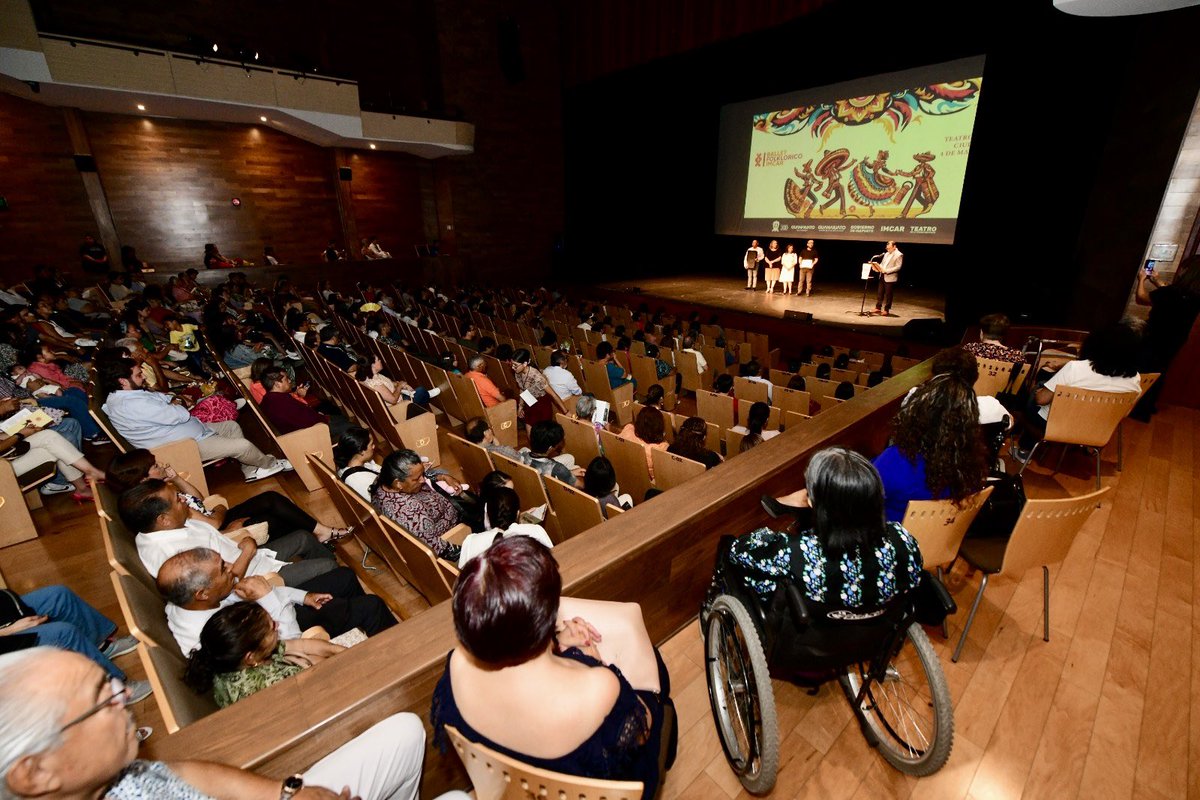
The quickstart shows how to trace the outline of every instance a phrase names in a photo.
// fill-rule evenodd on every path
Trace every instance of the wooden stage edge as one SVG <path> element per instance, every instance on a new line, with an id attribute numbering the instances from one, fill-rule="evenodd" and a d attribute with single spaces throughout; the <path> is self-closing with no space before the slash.
<path id="1" fill-rule="evenodd" d="M 916 320 L 945 321 L 945 296 L 936 292 L 902 287 L 896 290 L 890 317 L 859 316 L 860 309 L 864 307 L 862 283 L 817 284 L 812 296 L 784 295 L 778 290 L 772 294 L 766 294 L 762 280 L 755 291 L 745 291 L 744 278 L 695 274 L 596 284 L 597 288 L 620 293 L 634 304 L 644 302 L 654 311 L 659 300 L 673 301 L 781 320 L 809 322 L 807 318 L 789 317 L 787 313 L 810 314 L 813 324 L 879 336 L 900 337 L 906 324 Z M 875 308 L 875 283 L 871 281 L 864 306 L 868 312 Z"/>

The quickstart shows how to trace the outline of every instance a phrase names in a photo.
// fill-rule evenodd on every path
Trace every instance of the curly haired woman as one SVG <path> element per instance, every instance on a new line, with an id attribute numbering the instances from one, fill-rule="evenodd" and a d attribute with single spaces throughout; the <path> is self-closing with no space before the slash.
<path id="1" fill-rule="evenodd" d="M 934 377 L 913 392 L 894 420 L 894 444 L 883 451 L 873 462 L 883 480 L 887 521 L 901 522 L 909 500 L 949 499 L 958 502 L 982 488 L 987 475 L 987 458 L 980 433 L 978 404 L 972 386 L 954 373 L 945 373 Z"/>

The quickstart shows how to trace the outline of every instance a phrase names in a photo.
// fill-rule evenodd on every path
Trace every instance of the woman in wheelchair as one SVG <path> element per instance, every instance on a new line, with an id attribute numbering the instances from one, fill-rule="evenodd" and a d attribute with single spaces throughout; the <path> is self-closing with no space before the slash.
<path id="1" fill-rule="evenodd" d="M 953 742 L 953 706 L 937 656 L 920 625 L 940 623 L 954 604 L 939 582 L 924 572 L 917 542 L 898 522 L 886 521 L 882 478 L 868 459 L 846 448 L 834 447 L 815 453 L 804 472 L 806 488 L 785 498 L 787 505 L 766 496 L 762 502 L 771 515 L 795 514 L 795 525 L 786 533 L 763 528 L 741 537 L 723 539 L 711 587 L 702 610 L 706 672 L 714 720 L 728 761 L 745 788 L 753 794 L 766 794 L 773 787 L 779 760 L 780 736 L 773 699 L 772 679 L 790 680 L 813 688 L 836 679 L 856 715 L 865 738 L 893 766 L 909 775 L 930 775 L 946 762 Z"/>
<path id="2" fill-rule="evenodd" d="M 764 527 L 732 541 L 727 562 L 736 566 L 746 585 L 767 605 L 780 581 L 792 575 L 807 600 L 860 613 L 883 608 L 921 583 L 922 559 L 916 540 L 898 523 L 885 521 L 883 486 L 878 472 L 868 459 L 846 448 L 832 447 L 814 454 L 805 471 L 806 488 L 786 498 L 797 504 L 789 507 L 764 497 L 768 510 L 777 513 L 782 509 L 794 512 L 797 518 L 793 536 Z"/>
<path id="3" fill-rule="evenodd" d="M 448 744 L 443 725 L 453 725 L 467 738 L 537 767 L 576 776 L 644 782 L 644 799 L 654 798 L 662 771 L 673 762 L 675 739 L 667 670 L 646 632 L 639 605 L 561 598 L 561 579 L 550 549 L 527 536 L 500 540 L 464 566 L 453 591 L 453 614 L 460 647 L 448 654 L 446 669 L 435 690 L 431 715 L 436 741 L 444 751 Z"/>

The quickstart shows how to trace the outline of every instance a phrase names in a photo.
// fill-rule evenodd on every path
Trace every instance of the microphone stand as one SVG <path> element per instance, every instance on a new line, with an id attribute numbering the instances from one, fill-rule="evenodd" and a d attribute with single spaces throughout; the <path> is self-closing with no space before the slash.
<path id="1" fill-rule="evenodd" d="M 865 303 L 870 276 L 863 282 L 864 287 L 860 307 L 860 311 L 856 314 L 861 317 L 871 317 L 870 313 L 865 311 Z M 871 257 L 868 263 L 875 263 L 875 259 L 881 257 L 877 255 Z M 850 314 L 854 312 L 846 312 Z"/>

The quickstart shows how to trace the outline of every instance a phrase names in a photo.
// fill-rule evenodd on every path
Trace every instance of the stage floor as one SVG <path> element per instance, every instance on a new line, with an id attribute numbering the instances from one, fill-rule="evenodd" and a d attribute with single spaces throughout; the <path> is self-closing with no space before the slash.
<path id="1" fill-rule="evenodd" d="M 819 284 L 810 297 L 781 294 L 778 288 L 775 294 L 766 294 L 762 280 L 753 292 L 745 290 L 744 276 L 727 278 L 708 275 L 655 277 L 601 284 L 605 289 L 626 290 L 635 287 L 645 294 L 722 308 L 783 318 L 787 311 L 801 311 L 811 313 L 815 323 L 853 328 L 884 335 L 899 335 L 904 325 L 914 319 L 944 319 L 945 297 L 933 291 L 903 288 L 896 291 L 890 316 L 859 317 L 858 313 L 862 302 L 862 284 Z M 867 296 L 866 310 L 873 310 L 875 299 L 873 281 Z"/>

